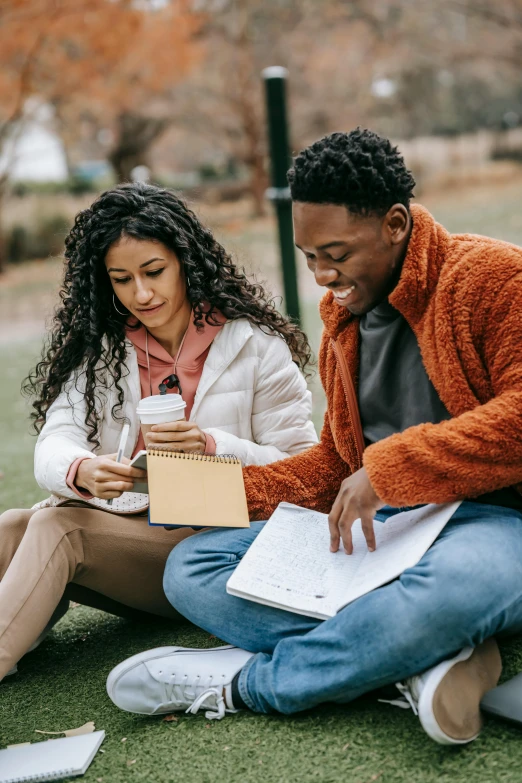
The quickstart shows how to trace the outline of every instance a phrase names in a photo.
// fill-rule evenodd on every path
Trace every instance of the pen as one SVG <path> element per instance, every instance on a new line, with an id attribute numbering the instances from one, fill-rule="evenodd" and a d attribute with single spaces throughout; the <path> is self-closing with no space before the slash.
<path id="1" fill-rule="evenodd" d="M 117 453 L 116 460 L 117 464 L 121 462 L 124 452 L 129 433 L 130 428 L 130 424 L 124 424 L 121 434 Z M 107 502 L 108 506 L 112 506 L 113 498 L 109 498 Z"/>

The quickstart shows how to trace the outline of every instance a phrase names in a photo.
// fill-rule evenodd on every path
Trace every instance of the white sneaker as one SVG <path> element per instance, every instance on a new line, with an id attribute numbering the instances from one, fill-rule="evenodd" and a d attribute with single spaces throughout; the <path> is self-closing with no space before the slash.
<path id="1" fill-rule="evenodd" d="M 477 737 L 482 726 L 480 702 L 485 693 L 497 684 L 502 668 L 500 655 L 496 641 L 490 638 L 476 648 L 469 647 L 465 648 L 453 658 L 445 661 L 419 675 L 409 678 L 403 683 L 395 683 L 401 696 L 393 700 L 379 700 L 404 708 L 411 708 L 418 717 L 426 733 L 437 743 L 445 745 L 457 745 L 469 743 Z"/>
<path id="2" fill-rule="evenodd" d="M 140 653 L 122 662 L 112 670 L 107 679 L 107 692 L 114 704 L 123 710 L 139 714 L 154 715 L 180 711 L 195 714 L 203 707 L 210 708 L 205 714 L 206 719 L 222 719 L 226 713 L 236 712 L 231 697 L 231 683 L 234 677 L 254 654 L 232 646 L 208 649 L 192 649 L 180 647 L 162 647 Z"/>

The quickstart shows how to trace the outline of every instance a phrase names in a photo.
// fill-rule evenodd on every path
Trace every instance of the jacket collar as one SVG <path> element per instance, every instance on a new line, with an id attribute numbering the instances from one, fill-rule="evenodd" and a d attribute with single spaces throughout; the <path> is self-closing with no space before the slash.
<path id="1" fill-rule="evenodd" d="M 436 287 L 451 235 L 441 225 L 437 223 L 429 211 L 420 205 L 415 204 L 410 207 L 413 223 L 412 231 L 398 284 L 389 297 L 390 302 L 406 319 L 410 324 L 414 324 L 420 320 Z M 326 333 L 335 340 L 355 317 L 347 309 L 340 306 L 334 301 L 332 292 L 328 291 L 322 299 L 319 307 Z"/>
<path id="2" fill-rule="evenodd" d="M 193 419 L 204 396 L 215 382 L 234 360 L 254 333 L 252 326 L 246 319 L 240 319 L 233 321 L 227 321 L 218 332 L 210 348 L 197 389 L 191 414 L 191 418 Z M 127 353 L 127 362 L 131 367 L 135 368 L 133 372 L 127 371 L 130 375 L 129 382 L 132 398 L 132 404 L 134 408 L 138 403 L 141 395 L 138 364 L 135 347 L 127 337 L 126 341 Z"/>
<path id="3" fill-rule="evenodd" d="M 239 320 L 227 321 L 217 334 L 210 348 L 197 389 L 191 414 L 193 420 L 204 396 L 215 382 L 231 364 L 254 333 L 251 324 L 244 318 Z"/>

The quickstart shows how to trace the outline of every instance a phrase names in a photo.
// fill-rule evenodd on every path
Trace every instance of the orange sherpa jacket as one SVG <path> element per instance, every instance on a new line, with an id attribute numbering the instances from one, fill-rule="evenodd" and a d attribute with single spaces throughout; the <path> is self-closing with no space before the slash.
<path id="1" fill-rule="evenodd" d="M 330 292 L 321 300 L 320 311 L 324 326 L 318 366 L 328 402 L 320 443 L 300 455 L 264 467 L 250 466 L 243 470 L 251 519 L 266 519 L 282 500 L 329 513 L 343 479 L 364 465 L 377 495 L 384 502 L 395 507 L 444 502 L 467 498 L 513 485 L 522 492 L 522 298 L 522 249 L 513 245 L 477 235 L 450 235 L 421 205 L 412 206 L 413 227 L 399 282 L 388 300 L 405 317 L 417 337 L 426 371 L 452 418 L 441 423 L 418 425 L 364 448 L 356 395 L 358 368 L 359 320 L 334 302 Z"/>

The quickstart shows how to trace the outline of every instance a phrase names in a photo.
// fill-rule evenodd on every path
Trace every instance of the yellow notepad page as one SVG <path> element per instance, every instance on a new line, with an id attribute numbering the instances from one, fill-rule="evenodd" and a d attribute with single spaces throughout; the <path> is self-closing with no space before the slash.
<path id="1" fill-rule="evenodd" d="M 148 449 L 147 454 L 147 464 L 149 495 L 149 520 L 151 525 L 176 525 L 214 527 L 250 527 L 241 463 L 234 456 L 214 456 L 179 452 L 163 449 Z"/>

